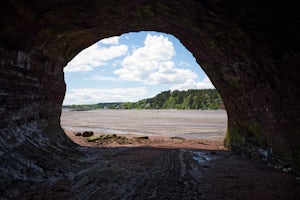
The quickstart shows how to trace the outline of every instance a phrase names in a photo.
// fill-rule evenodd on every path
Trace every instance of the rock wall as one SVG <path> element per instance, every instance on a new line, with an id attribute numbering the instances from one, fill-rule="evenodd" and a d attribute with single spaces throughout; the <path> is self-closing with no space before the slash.
<path id="1" fill-rule="evenodd" d="M 46 2 L 37 0 L 23 1 L 7 1 L 1 2 L 0 15 L 0 53 L 1 57 L 0 70 L 0 141 L 1 159 L 12 162 L 12 169 L 17 167 L 16 160 L 22 160 L 24 170 L 37 164 L 38 159 L 31 154 L 36 151 L 51 152 L 56 155 L 66 157 L 74 153 L 76 148 L 65 136 L 60 127 L 61 106 L 65 91 L 63 68 L 77 53 L 100 39 L 133 31 L 151 30 L 173 34 L 190 50 L 209 77 L 223 98 L 228 114 L 228 135 L 225 143 L 233 149 L 246 153 L 262 153 L 272 155 L 294 165 L 300 166 L 300 120 L 299 116 L 300 106 L 299 77 L 300 67 L 300 18 L 298 13 L 299 7 L 296 1 L 283 2 L 279 1 L 266 2 L 256 1 L 247 2 L 234 0 L 170 1 L 146 1 L 140 0 L 118 1 L 111 0 L 107 1 L 51 0 Z M 14 172 L 5 169 L 1 163 L 1 171 L 9 178 Z M 56 161 L 47 158 L 39 155 L 44 164 Z M 38 167 L 42 170 L 44 165 Z"/>

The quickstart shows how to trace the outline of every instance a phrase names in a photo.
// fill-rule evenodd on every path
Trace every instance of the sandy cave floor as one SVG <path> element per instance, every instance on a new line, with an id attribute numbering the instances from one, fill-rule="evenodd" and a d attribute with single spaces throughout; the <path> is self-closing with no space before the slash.
<path id="1" fill-rule="evenodd" d="M 97 173 L 86 173 L 76 178 L 72 181 L 65 180 L 46 188 L 40 188 L 36 190 L 22 195 L 22 199 L 34 199 L 47 198 L 64 199 L 68 198 L 85 199 L 269 199 L 300 199 L 300 178 L 283 168 L 276 169 L 264 162 L 258 162 L 246 157 L 238 155 L 230 151 L 223 146 L 223 139 L 226 126 L 226 115 L 225 111 L 217 112 L 200 112 L 150 111 L 119 111 L 103 110 L 101 111 L 89 111 L 77 112 L 67 111 L 62 113 L 62 125 L 66 133 L 72 140 L 83 148 L 87 153 L 97 157 Z M 93 130 L 96 136 L 107 134 L 115 134 L 129 139 L 120 143 L 116 140 L 101 142 L 87 142 L 87 138 L 75 135 L 74 133 L 86 130 Z M 199 137 L 193 137 L 204 132 L 198 129 L 202 127 L 207 133 Z M 150 139 L 135 139 L 141 136 L 148 136 Z M 194 117 L 198 115 L 201 119 Z"/>
<path id="2" fill-rule="evenodd" d="M 137 139 L 125 144 L 119 144 L 115 142 L 103 144 L 99 144 L 94 142 L 87 142 L 85 137 L 76 137 L 72 131 L 66 131 L 69 137 L 79 145 L 100 148 L 102 153 L 111 155 L 104 160 L 107 161 L 113 161 L 121 174 L 126 174 L 126 178 L 122 177 L 119 181 L 124 181 L 130 185 L 128 192 L 117 194 L 115 190 L 102 190 L 101 194 L 101 199 L 300 199 L 300 180 L 295 175 L 285 172 L 285 169 L 278 169 L 261 162 L 256 162 L 250 159 L 236 154 L 230 151 L 223 146 L 222 140 L 216 138 L 198 139 L 171 139 L 167 137 L 162 137 L 154 136 L 147 139 Z M 129 177 L 140 177 L 131 182 Z M 104 183 L 109 185 L 113 183 L 113 179 Z M 124 135 L 129 138 L 134 138 L 134 135 Z M 95 195 L 93 198 L 98 199 L 100 196 Z M 111 165 L 109 170 L 115 170 Z"/>

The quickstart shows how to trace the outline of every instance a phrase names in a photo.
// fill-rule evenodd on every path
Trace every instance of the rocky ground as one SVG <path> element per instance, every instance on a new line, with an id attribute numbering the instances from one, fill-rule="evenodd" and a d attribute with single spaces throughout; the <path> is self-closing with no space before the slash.
<path id="1" fill-rule="evenodd" d="M 70 163 L 72 171 L 67 173 L 58 171 L 57 177 L 53 181 L 45 176 L 46 183 L 42 182 L 38 187 L 25 186 L 33 189 L 25 190 L 15 199 L 155 199 L 244 199 L 300 199 L 300 178 L 285 166 L 274 167 L 263 161 L 255 161 L 250 158 L 233 153 L 223 146 L 223 140 L 226 127 L 226 112 L 210 111 L 134 111 L 124 111 L 102 110 L 103 111 L 63 112 L 62 123 L 66 134 L 78 145 L 76 150 L 84 154 L 77 157 L 75 163 Z M 83 130 L 93 131 L 94 135 L 90 137 L 74 136 L 78 131 L 82 134 Z"/>
<path id="2" fill-rule="evenodd" d="M 238 155 L 224 148 L 221 140 L 216 139 L 210 140 L 173 138 L 161 137 L 137 138 L 133 135 L 123 135 L 127 140 L 110 139 L 99 142 L 87 142 L 87 137 L 75 136 L 73 131 L 66 130 L 67 135 L 75 142 L 81 145 L 82 150 L 94 161 L 88 168 L 81 169 L 72 179 L 68 178 L 48 187 L 41 188 L 19 196 L 18 199 L 114 199 L 267 199 L 300 199 L 300 180 L 295 175 L 262 163 Z"/>

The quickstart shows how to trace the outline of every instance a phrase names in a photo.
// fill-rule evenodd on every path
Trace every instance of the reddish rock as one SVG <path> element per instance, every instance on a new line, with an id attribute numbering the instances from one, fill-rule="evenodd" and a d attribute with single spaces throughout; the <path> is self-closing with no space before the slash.
<path id="1" fill-rule="evenodd" d="M 63 68 L 80 51 L 101 39 L 133 31 L 152 30 L 173 34 L 190 50 L 209 77 L 222 97 L 228 114 L 228 131 L 227 144 L 233 149 L 242 153 L 265 152 L 264 155 L 273 156 L 287 163 L 300 167 L 300 125 L 299 121 L 300 103 L 300 36 L 299 3 L 295 1 L 262 1 L 212 0 L 195 1 L 191 0 L 167 1 L 150 1 L 130 0 L 125 3 L 118 1 L 79 1 L 57 0 L 39 1 L 35 0 L 23 1 L 15 1 L 3 0 L 0 7 L 0 59 L 0 129 L 1 167 L 8 169 L 2 172 L 4 177 L 9 177 L 1 190 L 9 197 L 15 197 L 7 188 L 21 188 L 15 180 L 38 180 L 46 173 L 61 171 L 67 173 L 74 164 L 73 155 L 79 156 L 76 147 L 65 135 L 60 126 L 61 108 L 65 93 L 65 86 Z M 22 186 L 28 188 L 33 184 Z"/>

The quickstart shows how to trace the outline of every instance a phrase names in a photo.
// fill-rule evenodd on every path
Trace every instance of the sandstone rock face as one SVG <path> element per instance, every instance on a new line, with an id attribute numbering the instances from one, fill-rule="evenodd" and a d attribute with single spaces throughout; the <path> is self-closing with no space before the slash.
<path id="1" fill-rule="evenodd" d="M 113 0 L 105 1 L 54 0 L 44 1 L 33 0 L 29 1 L 7 1 L 1 2 L 0 15 L 0 53 L 1 57 L 0 68 L 0 141 L 1 173 L 6 178 L 16 178 L 22 180 L 37 180 L 44 175 L 59 169 L 52 163 L 61 162 L 66 165 L 78 156 L 78 149 L 64 134 L 60 126 L 61 106 L 65 91 L 63 68 L 77 53 L 101 39 L 134 31 L 151 30 L 173 34 L 190 50 L 209 77 L 223 98 L 228 114 L 228 130 L 227 145 L 242 152 L 258 152 L 266 150 L 276 157 L 296 166 L 300 166 L 300 103 L 300 66 L 300 26 L 299 7 L 296 1 L 273 1 L 269 4 L 261 1 L 213 0 L 144 1 L 134 0 L 123 2 Z M 61 161 L 62 156 L 71 158 Z"/>

